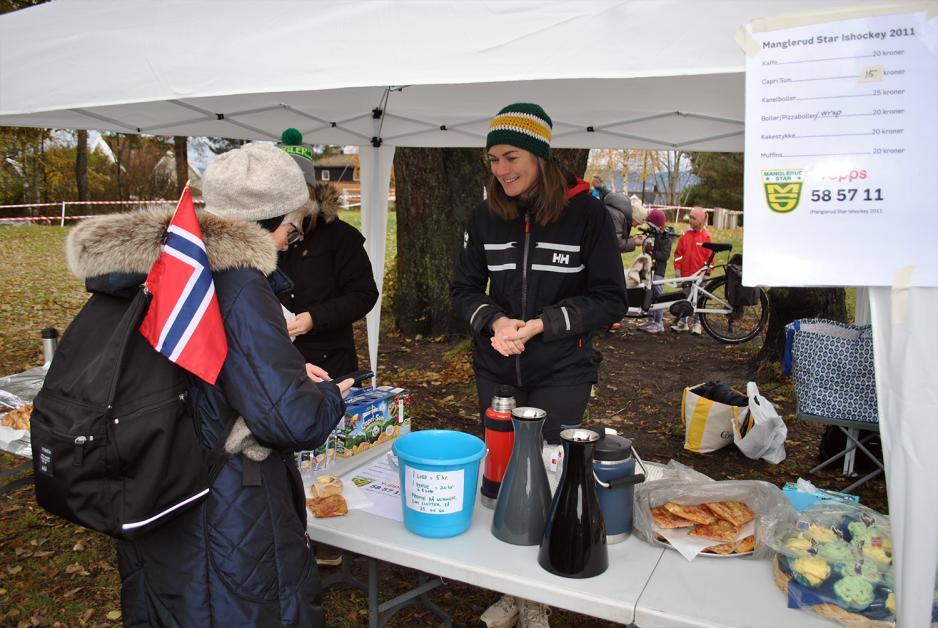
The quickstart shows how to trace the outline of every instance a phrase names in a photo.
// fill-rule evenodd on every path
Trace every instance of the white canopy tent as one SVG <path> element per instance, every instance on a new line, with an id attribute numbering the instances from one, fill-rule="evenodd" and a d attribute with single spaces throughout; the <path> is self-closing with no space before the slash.
<path id="1" fill-rule="evenodd" d="M 733 40 L 738 27 L 755 17 L 818 9 L 816 0 L 634 0 L 461 2 L 388 1 L 124 0 L 109 2 L 60 0 L 0 17 L 0 125 L 93 129 L 169 135 L 203 135 L 275 141 L 286 126 L 301 129 L 307 142 L 361 145 L 363 224 L 376 279 L 383 276 L 388 187 L 394 146 L 482 146 L 488 121 L 502 105 L 522 100 L 540 103 L 554 120 L 554 147 L 685 149 L 707 151 L 743 151 L 744 55 Z M 896 324 L 874 314 L 882 424 L 898 560 L 899 603 L 904 625 L 922 625 L 930 606 L 938 544 L 935 458 L 918 452 L 937 449 L 938 436 L 932 424 L 938 413 L 935 327 L 917 315 L 902 318 L 905 331 L 924 352 L 920 358 L 896 350 Z M 874 312 L 890 312 L 889 301 L 904 294 L 916 309 L 938 304 L 935 290 L 918 289 L 900 293 L 878 288 L 870 294 Z M 380 302 L 368 317 L 370 359 L 376 368 Z M 901 393 L 910 373 L 919 373 L 924 384 L 915 397 Z M 874 6 L 870 0 L 827 0 L 822 7 Z M 925 513 L 912 512 L 913 504 L 933 504 Z"/>

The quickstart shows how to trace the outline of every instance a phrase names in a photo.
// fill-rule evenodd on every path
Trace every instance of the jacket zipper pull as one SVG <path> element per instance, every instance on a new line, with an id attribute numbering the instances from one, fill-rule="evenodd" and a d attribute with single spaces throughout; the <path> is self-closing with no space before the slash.
<path id="1" fill-rule="evenodd" d="M 81 435 L 74 438 L 75 451 L 76 449 L 75 456 L 73 466 L 79 466 L 83 463 L 84 451 L 85 446 L 88 441 L 87 437 Z"/>

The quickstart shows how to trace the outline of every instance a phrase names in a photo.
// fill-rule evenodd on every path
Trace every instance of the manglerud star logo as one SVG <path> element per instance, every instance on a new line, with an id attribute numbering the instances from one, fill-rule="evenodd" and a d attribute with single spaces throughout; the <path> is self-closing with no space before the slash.
<path id="1" fill-rule="evenodd" d="M 799 203 L 804 179 L 804 169 L 772 169 L 760 170 L 768 207 L 773 211 L 779 213 L 787 213 L 796 209 Z"/>

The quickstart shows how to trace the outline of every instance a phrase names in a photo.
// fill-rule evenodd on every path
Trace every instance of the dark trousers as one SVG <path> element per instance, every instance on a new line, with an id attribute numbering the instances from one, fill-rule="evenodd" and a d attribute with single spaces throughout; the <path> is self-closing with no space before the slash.
<path id="1" fill-rule="evenodd" d="M 514 395 L 517 407 L 535 407 L 544 410 L 547 414 L 542 434 L 549 444 L 557 444 L 561 443 L 559 435 L 562 429 L 580 426 L 589 399 L 592 383 L 585 383 L 566 386 L 552 386 L 515 388 Z M 476 385 L 479 399 L 480 419 L 484 419 L 485 410 L 491 405 L 496 383 L 476 376 Z"/>

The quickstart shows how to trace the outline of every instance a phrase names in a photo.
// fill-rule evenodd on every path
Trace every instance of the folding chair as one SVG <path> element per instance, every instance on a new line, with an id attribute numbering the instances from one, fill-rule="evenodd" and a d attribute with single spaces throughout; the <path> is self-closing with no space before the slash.
<path id="1" fill-rule="evenodd" d="M 847 440 L 844 450 L 829 458 L 813 468 L 808 472 L 813 474 L 843 457 L 844 461 L 843 474 L 848 477 L 856 475 L 853 470 L 856 452 L 859 451 L 866 456 L 876 465 L 876 469 L 841 490 L 841 492 L 848 493 L 875 477 L 885 472 L 883 462 L 863 445 L 879 433 L 879 424 L 874 422 L 842 420 L 805 413 L 798 412 L 797 417 L 804 421 L 836 426 L 846 435 Z M 860 431 L 869 432 L 861 438 Z"/>

